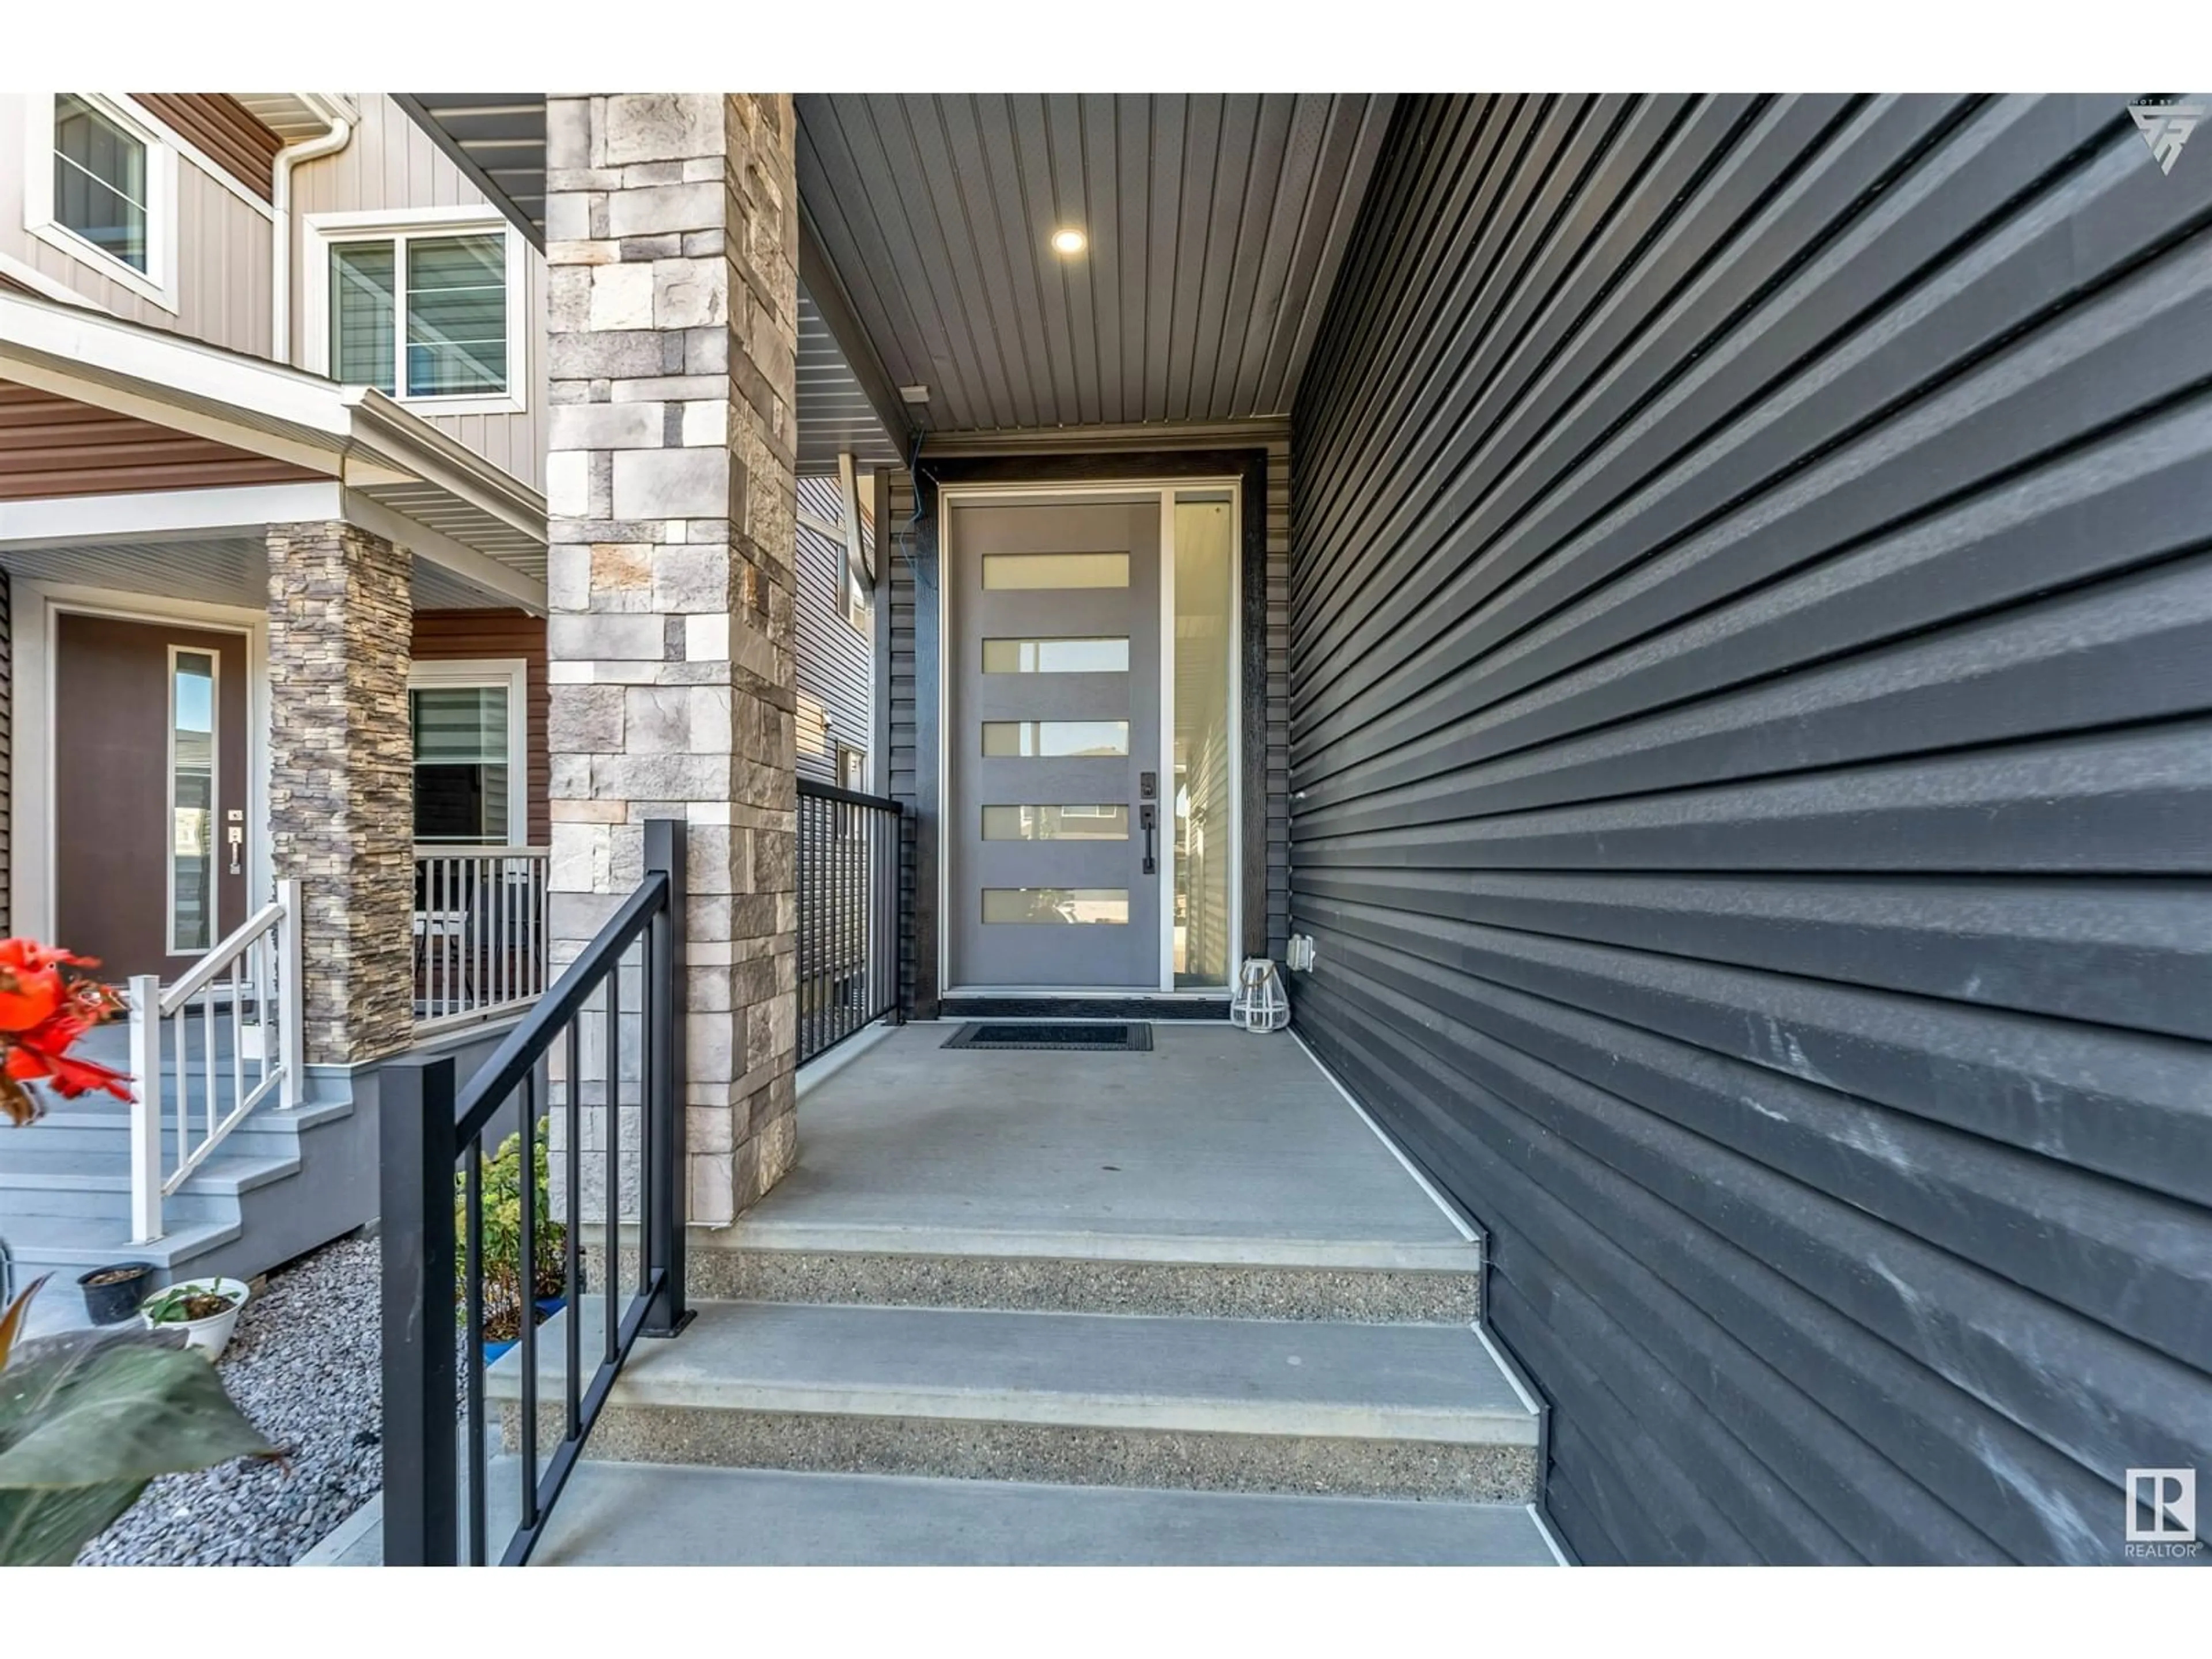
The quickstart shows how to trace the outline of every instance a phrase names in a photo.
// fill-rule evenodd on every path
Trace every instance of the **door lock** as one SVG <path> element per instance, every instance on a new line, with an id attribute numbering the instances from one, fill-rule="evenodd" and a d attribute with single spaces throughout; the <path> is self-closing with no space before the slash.
<path id="1" fill-rule="evenodd" d="M 227 839 L 230 854 L 228 873 L 235 877 L 243 873 L 241 860 L 244 830 L 242 825 L 234 824 L 228 828 Z"/>
<path id="2" fill-rule="evenodd" d="M 1157 781 L 1157 773 L 1153 771 L 1140 772 L 1139 787 L 1140 799 L 1152 800 L 1156 799 L 1158 792 Z"/>
<path id="3" fill-rule="evenodd" d="M 1157 807 L 1150 803 L 1140 806 L 1140 823 L 1145 834 L 1145 850 L 1142 866 L 1143 873 L 1149 876 L 1156 873 L 1156 862 L 1154 847 Z M 1146 773 L 1147 781 L 1152 775 Z"/>

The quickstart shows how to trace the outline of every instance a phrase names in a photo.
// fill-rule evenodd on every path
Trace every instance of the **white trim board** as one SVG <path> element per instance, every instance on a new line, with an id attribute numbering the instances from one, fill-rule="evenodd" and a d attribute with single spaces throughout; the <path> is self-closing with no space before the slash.
<path id="1" fill-rule="evenodd" d="M 267 524 L 334 520 L 343 516 L 342 488 L 334 481 L 115 494 L 0 503 L 0 544 L 18 547 L 94 543 L 115 540 L 191 540 L 242 532 L 258 533 Z"/>

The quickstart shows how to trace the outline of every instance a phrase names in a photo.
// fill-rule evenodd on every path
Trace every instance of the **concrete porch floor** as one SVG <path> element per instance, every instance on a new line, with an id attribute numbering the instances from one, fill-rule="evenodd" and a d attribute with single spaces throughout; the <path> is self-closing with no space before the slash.
<path id="1" fill-rule="evenodd" d="M 1465 1235 L 1288 1033 L 1257 1036 L 1214 1022 L 1154 1024 L 1152 1053 L 946 1050 L 960 1021 L 895 1027 L 800 1096 L 799 1166 L 727 1234 L 727 1242 L 842 1236 L 851 1243 L 925 1235 L 946 1249 L 1050 1250 L 1078 1239 L 1139 1255 L 1201 1245 L 1216 1261 L 1224 1245 L 1270 1253 L 1318 1245 L 1360 1249 L 1372 1267 L 1456 1264 L 1464 1260 Z"/>
<path id="2" fill-rule="evenodd" d="M 1154 1024 L 1151 1053 L 947 1050 L 957 1021 L 890 1029 L 801 1085 L 798 1166 L 734 1226 L 690 1233 L 687 1281 L 698 1320 L 675 1342 L 641 1344 L 612 1389 L 542 1563 L 1536 1563 L 1559 1559 L 1529 1501 L 1540 1492 L 1540 1413 L 1477 1330 L 1480 1249 L 1293 1038 L 1199 1024 Z M 313 1558 L 348 1564 L 376 1559 L 366 1518 Z M 520 1385 L 512 1353 L 487 1378 L 510 1425 Z M 540 1343 L 540 1401 L 557 1397 L 561 1342 Z"/>

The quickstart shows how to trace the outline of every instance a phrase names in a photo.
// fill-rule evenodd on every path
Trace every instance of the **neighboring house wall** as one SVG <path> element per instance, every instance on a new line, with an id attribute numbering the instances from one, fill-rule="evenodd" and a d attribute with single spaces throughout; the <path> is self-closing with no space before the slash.
<path id="1" fill-rule="evenodd" d="M 840 783 L 835 757 L 838 744 L 866 755 L 869 744 L 872 650 L 870 635 L 848 622 L 842 579 L 845 553 L 842 542 L 811 526 L 802 516 L 797 529 L 797 747 L 799 775 L 827 783 Z M 811 476 L 797 481 L 800 513 L 842 529 L 840 483 L 834 478 Z M 858 612 L 864 623 L 872 619 L 872 605 Z"/>
<path id="2" fill-rule="evenodd" d="M 264 131 L 223 94 L 148 95 L 105 94 L 158 146 L 173 139 L 198 151 L 207 165 L 179 152 L 174 164 L 173 234 L 175 281 L 170 305 L 155 300 L 94 250 L 73 250 L 26 227 L 27 198 L 37 191 L 30 168 L 52 169 L 51 99 L 0 94 L 0 270 L 15 264 L 21 286 L 51 298 L 56 284 L 118 317 L 267 359 L 271 349 L 273 232 L 269 173 L 251 173 L 255 143 L 237 124 Z M 34 107 L 45 112 L 46 137 L 34 131 Z"/>
<path id="3" fill-rule="evenodd" d="M 486 222 L 505 224 L 474 185 L 387 95 L 356 94 L 360 116 L 348 147 L 331 156 L 301 163 L 293 177 L 293 212 L 302 231 L 294 238 L 293 361 L 306 368 L 322 362 L 328 349 L 310 285 L 326 282 L 327 247 L 308 234 L 308 221 L 325 215 L 402 215 L 418 210 L 483 207 Z M 428 403 L 410 405 L 471 449 L 536 488 L 544 488 L 544 413 L 547 404 L 544 257 L 525 243 L 520 249 L 524 267 L 524 365 L 511 370 L 513 390 L 525 406 L 520 413 L 443 415 Z"/>
<path id="4" fill-rule="evenodd" d="M 417 611 L 413 614 L 412 659 L 418 662 L 522 659 L 526 664 L 526 732 L 528 842 L 532 846 L 550 846 L 548 716 L 550 708 L 545 620 L 519 611 L 495 610 Z"/>
<path id="5" fill-rule="evenodd" d="M 2211 886 L 2212 623 L 2212 411 L 2204 345 L 2212 320 L 2212 167 L 2161 173 L 2116 100 L 1411 100 L 1402 106 L 1299 398 L 1293 578 L 1294 926 L 1317 937 L 1316 971 L 1292 976 L 1298 1029 L 1491 1237 L 1490 1318 L 1552 1404 L 1548 1508 L 1589 1561 L 2117 1559 L 2126 1467 L 2212 1467 Z"/>
<path id="6" fill-rule="evenodd" d="M 1146 426 L 1001 434 L 953 434 L 934 444 L 957 457 L 933 466 L 926 453 L 921 471 L 932 477 L 978 464 L 1046 482 L 1127 475 L 1132 457 L 1162 457 L 1154 476 L 1169 476 L 1184 452 L 1261 457 L 1262 499 L 1244 507 L 1248 544 L 1256 513 L 1261 538 L 1244 562 L 1243 735 L 1247 779 L 1243 848 L 1244 955 L 1282 956 L 1291 915 L 1289 833 L 1291 435 L 1280 418 L 1231 423 Z M 914 475 L 897 469 L 889 475 L 889 513 L 878 526 L 878 568 L 886 574 L 877 625 L 887 628 L 888 764 L 878 769 L 882 788 L 908 807 L 909 854 L 902 866 L 902 899 L 914 920 L 903 941 L 902 972 L 917 1013 L 928 1018 L 938 999 L 936 894 L 938 847 L 937 716 L 939 619 L 934 501 L 918 521 Z"/>

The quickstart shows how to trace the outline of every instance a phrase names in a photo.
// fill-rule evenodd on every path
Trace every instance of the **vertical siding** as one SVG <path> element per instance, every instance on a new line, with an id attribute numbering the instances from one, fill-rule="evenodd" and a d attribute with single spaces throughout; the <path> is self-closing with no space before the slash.
<path id="1" fill-rule="evenodd" d="M 26 100 L 21 94 L 0 94 L 0 252 L 22 261 L 116 316 L 264 359 L 271 356 L 273 228 L 270 215 L 181 155 L 177 167 L 178 311 L 173 313 L 102 274 L 96 261 L 82 259 L 33 236 L 24 227 L 24 189 L 27 143 Z"/>
<path id="2" fill-rule="evenodd" d="M 360 118 L 348 147 L 331 156 L 301 164 L 293 175 L 295 215 L 483 204 L 482 193 L 397 105 L 383 94 L 356 94 Z M 538 489 L 544 488 L 544 412 L 548 404 L 544 257 L 534 249 L 525 249 L 526 289 L 530 322 L 525 332 L 528 358 L 520 377 L 526 407 L 520 414 L 441 416 L 422 410 L 433 423 L 487 459 Z M 292 313 L 294 362 L 305 362 L 307 313 L 301 240 L 295 236 L 294 258 L 295 303 Z"/>
<path id="3" fill-rule="evenodd" d="M 1260 592 L 1255 596 L 1249 557 L 1244 580 L 1247 620 L 1258 619 L 1245 645 L 1243 720 L 1248 764 L 1245 814 L 1245 939 L 1238 956 L 1264 954 L 1281 959 L 1290 921 L 1290 708 L 1291 438 L 1279 422 L 1115 428 L 1028 434 L 955 434 L 962 458 L 993 457 L 1002 473 L 1031 458 L 1039 478 L 1066 479 L 1096 467 L 1097 476 L 1127 476 L 1130 455 L 1157 455 L 1170 461 L 1181 453 L 1256 450 L 1264 457 Z M 937 767 L 938 607 L 934 512 L 917 521 L 915 478 L 902 469 L 890 473 L 889 521 L 879 526 L 879 568 L 887 570 L 889 648 L 887 791 L 907 805 L 911 840 L 905 890 L 915 924 L 908 930 L 906 966 L 918 1010 L 927 1017 L 936 1000 Z M 1262 799 L 1249 799 L 1255 781 Z M 1249 531 L 1254 508 L 1244 507 Z"/>
<path id="4" fill-rule="evenodd" d="M 549 700 L 545 620 L 519 611 L 495 610 L 416 611 L 411 647 L 413 659 L 423 661 L 522 658 L 526 663 L 527 837 L 532 846 L 550 846 L 550 754 L 548 739 Z"/>
<path id="5" fill-rule="evenodd" d="M 843 544 L 802 522 L 797 527 L 796 656 L 798 767 L 800 775 L 826 783 L 838 783 L 834 749 L 836 743 L 866 754 L 871 725 L 872 645 L 869 635 L 855 629 L 847 618 L 841 583 Z M 841 490 L 836 478 L 802 476 L 796 483 L 800 509 L 828 523 L 842 526 Z"/>
<path id="6" fill-rule="evenodd" d="M 1589 1560 L 2112 1560 L 2123 1553 L 2123 1470 L 2212 1462 L 2212 167 L 2161 173 L 2117 100 L 1415 99 L 1401 106 L 1299 398 L 1291 599 L 1293 921 L 1317 937 L 1319 966 L 1293 987 L 1300 1029 L 1491 1236 L 1494 1327 L 1554 1406 L 1548 1505 Z"/>

